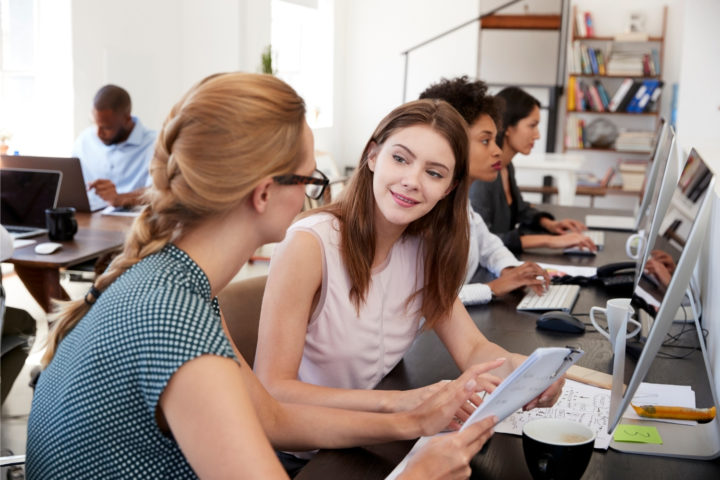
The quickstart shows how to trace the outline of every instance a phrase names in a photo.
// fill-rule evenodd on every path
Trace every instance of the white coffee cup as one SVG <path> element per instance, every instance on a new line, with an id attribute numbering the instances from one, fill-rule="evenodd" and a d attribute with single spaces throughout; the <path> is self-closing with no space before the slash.
<path id="1" fill-rule="evenodd" d="M 636 335 L 640 330 L 641 326 L 640 322 L 631 318 L 634 311 L 630 304 L 630 298 L 617 298 L 608 300 L 606 308 L 596 307 L 592 307 L 590 311 L 590 318 L 593 325 L 599 333 L 608 338 L 614 350 L 617 336 L 621 332 L 626 332 L 628 323 L 636 324 L 636 329 L 630 333 L 626 333 L 626 338 L 630 338 Z M 600 326 L 596 320 L 595 315 L 600 312 L 603 313 L 607 321 L 608 329 L 606 330 Z"/>
<path id="2" fill-rule="evenodd" d="M 645 232 L 642 230 L 637 233 L 631 235 L 627 238 L 626 243 L 626 253 L 631 259 L 638 260 L 644 249 L 645 240 Z"/>

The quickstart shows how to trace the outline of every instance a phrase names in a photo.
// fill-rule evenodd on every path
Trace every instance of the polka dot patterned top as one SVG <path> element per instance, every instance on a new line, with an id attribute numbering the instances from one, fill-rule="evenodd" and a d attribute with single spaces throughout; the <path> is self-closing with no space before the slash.
<path id="1" fill-rule="evenodd" d="M 174 439 L 160 431 L 156 423 L 155 414 L 160 395 L 177 369 L 193 358 L 206 354 L 235 358 L 232 348 L 223 332 L 217 299 L 211 297 L 210 283 L 204 273 L 187 254 L 173 245 L 168 245 L 161 251 L 145 258 L 116 279 L 60 344 L 52 361 L 40 376 L 34 395 L 28 424 L 27 457 L 26 467 L 28 478 L 196 478 Z"/>

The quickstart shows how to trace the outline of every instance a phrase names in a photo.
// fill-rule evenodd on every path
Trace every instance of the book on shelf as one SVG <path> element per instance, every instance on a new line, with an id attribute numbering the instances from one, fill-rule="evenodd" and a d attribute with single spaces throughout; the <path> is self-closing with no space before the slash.
<path id="1" fill-rule="evenodd" d="M 601 102 L 605 110 L 609 110 L 609 106 L 610 100 L 607 91 L 601 81 L 596 79 L 594 82 L 596 88 L 601 100 Z"/>
<path id="2" fill-rule="evenodd" d="M 585 30 L 587 38 L 588 37 L 594 37 L 595 34 L 594 30 L 594 26 L 591 13 L 586 11 L 585 13 L 584 11 Z"/>
<path id="3" fill-rule="evenodd" d="M 656 75 L 660 75 L 661 71 L 660 66 L 660 62 L 659 53 L 658 49 L 654 48 L 651 51 L 652 60 L 655 72 Z"/>
<path id="4" fill-rule="evenodd" d="M 627 191 L 637 192 L 641 191 L 645 178 L 647 167 L 647 161 L 640 162 L 624 160 L 621 160 L 618 166 L 618 170 L 622 181 L 622 190 Z"/>
<path id="5" fill-rule="evenodd" d="M 608 110 L 614 112 L 618 110 L 618 106 L 625 96 L 629 90 L 633 83 L 633 80 L 629 78 L 625 78 L 613 96 L 610 102 Z"/>
<path id="6" fill-rule="evenodd" d="M 598 74 L 599 70 L 598 65 L 595 49 L 591 47 L 587 47 L 588 56 L 590 61 L 591 73 L 594 74 Z"/>
<path id="7" fill-rule="evenodd" d="M 598 64 L 598 74 L 603 75 L 607 74 L 606 73 L 605 59 L 605 55 L 601 49 L 595 49 L 595 52 Z"/>
<path id="8" fill-rule="evenodd" d="M 654 131 L 621 131 L 615 141 L 615 149 L 622 151 L 644 153 L 650 153 L 652 150 L 654 138 Z"/>
<path id="9" fill-rule="evenodd" d="M 574 76 L 570 76 L 568 80 L 567 93 L 567 111 L 571 111 L 575 110 L 576 101 L 575 94 L 575 84 L 576 80 Z"/>
<path id="10" fill-rule="evenodd" d="M 585 21 L 584 13 L 579 11 L 576 14 L 576 32 L 578 37 L 587 37 L 587 29 Z"/>
<path id="11" fill-rule="evenodd" d="M 593 110 L 599 112 L 604 112 L 605 108 L 599 93 L 595 85 L 588 85 L 588 89 L 593 103 Z"/>
<path id="12" fill-rule="evenodd" d="M 586 111 L 586 99 L 583 91 L 581 87 L 583 82 L 577 81 L 575 83 L 575 110 L 580 111 Z"/>

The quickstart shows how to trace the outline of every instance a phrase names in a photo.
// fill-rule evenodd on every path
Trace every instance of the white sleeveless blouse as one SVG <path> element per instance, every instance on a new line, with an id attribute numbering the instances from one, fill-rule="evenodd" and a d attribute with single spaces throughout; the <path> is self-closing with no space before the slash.
<path id="1" fill-rule="evenodd" d="M 384 264 L 373 270 L 366 300 L 358 313 L 349 296 L 350 282 L 339 247 L 340 238 L 339 221 L 332 214 L 320 213 L 302 219 L 291 226 L 284 241 L 288 240 L 295 232 L 302 231 L 312 233 L 320 244 L 322 252 L 322 283 L 319 301 L 309 321 L 298 377 L 303 382 L 330 387 L 350 389 L 372 389 L 400 361 L 415 339 L 421 326 L 421 312 L 422 296 L 418 295 L 409 305 L 407 299 L 422 287 L 424 279 L 421 243 L 417 237 L 400 238 L 392 248 Z"/>

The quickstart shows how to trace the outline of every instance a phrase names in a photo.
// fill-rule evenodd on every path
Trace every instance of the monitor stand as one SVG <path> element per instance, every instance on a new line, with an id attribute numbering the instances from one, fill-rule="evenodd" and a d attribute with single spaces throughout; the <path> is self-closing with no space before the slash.
<path id="1" fill-rule="evenodd" d="M 653 426 L 657 428 L 663 443 L 663 445 L 611 441 L 610 447 L 619 452 L 707 460 L 717 458 L 720 454 L 720 422 L 717 417 L 710 422 L 691 426 L 647 420 L 621 419 L 620 424 L 626 424 L 648 426 Z M 694 296 L 689 288 L 687 293 L 692 309 L 694 322 L 696 326 L 698 337 L 702 352 L 707 376 L 716 410 L 720 413 L 720 406 L 708 354 L 706 348 Z M 620 364 L 624 372 L 624 352 L 619 355 L 623 360 L 614 363 L 614 369 Z M 616 394 L 617 390 L 614 388 L 612 394 Z M 614 380 L 616 375 L 612 375 Z"/>

